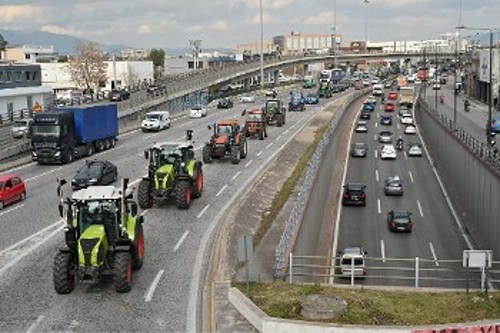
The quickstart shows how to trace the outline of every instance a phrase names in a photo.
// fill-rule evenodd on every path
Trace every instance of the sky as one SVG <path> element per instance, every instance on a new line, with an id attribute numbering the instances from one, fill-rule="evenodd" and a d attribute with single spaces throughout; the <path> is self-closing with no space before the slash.
<path id="1" fill-rule="evenodd" d="M 106 1 L 92 0 L 81 1 L 77 0 L 10 1 L 0 0 L 0 27 L 7 29 L 31 29 L 82 37 L 103 44 L 119 44 L 142 48 L 172 48 L 189 47 L 189 39 L 202 39 L 202 48 L 234 48 L 239 44 L 256 42 L 260 37 L 260 0 L 110 0 Z M 264 20 L 264 39 L 271 40 L 273 36 L 287 34 L 293 31 L 300 33 L 332 33 L 335 19 L 338 34 L 342 34 L 344 46 L 351 40 L 365 40 L 365 30 L 369 41 L 406 40 L 417 40 L 433 38 L 442 33 L 452 32 L 459 23 L 470 27 L 491 28 L 500 28 L 500 0 L 367 0 L 322 0 L 261 0 Z M 462 32 L 463 36 L 475 32 Z"/>

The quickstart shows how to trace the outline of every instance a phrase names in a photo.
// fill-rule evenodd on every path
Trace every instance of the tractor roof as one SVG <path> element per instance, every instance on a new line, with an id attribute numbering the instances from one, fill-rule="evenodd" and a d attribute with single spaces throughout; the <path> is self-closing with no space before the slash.
<path id="1" fill-rule="evenodd" d="M 249 114 L 261 114 L 263 113 L 262 109 L 258 108 L 253 108 L 249 110 L 246 112 Z"/>
<path id="2" fill-rule="evenodd" d="M 234 119 L 230 119 L 232 120 L 223 120 L 217 121 L 217 124 L 218 126 L 223 125 L 223 126 L 225 125 L 229 125 L 231 126 L 236 125 L 238 124 L 238 120 Z"/>
<path id="3" fill-rule="evenodd" d="M 122 198 L 121 191 L 113 186 L 89 186 L 88 188 L 82 189 L 77 191 L 72 194 L 72 200 L 85 201 L 104 199 L 109 199 L 114 200 Z"/>
<path id="4" fill-rule="evenodd" d="M 157 149 L 164 150 L 167 148 L 184 149 L 188 149 L 193 148 L 191 142 L 184 142 L 180 141 L 178 142 L 172 141 L 167 142 L 155 143 L 152 147 L 153 149 Z"/>

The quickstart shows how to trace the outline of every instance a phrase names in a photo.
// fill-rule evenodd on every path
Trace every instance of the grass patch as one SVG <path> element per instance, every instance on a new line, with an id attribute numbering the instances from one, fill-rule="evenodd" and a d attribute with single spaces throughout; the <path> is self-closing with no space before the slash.
<path id="1" fill-rule="evenodd" d="M 340 289 L 326 286 L 290 284 L 280 281 L 269 283 L 252 283 L 250 290 L 254 302 L 269 316 L 288 319 L 308 320 L 300 314 L 301 307 L 300 298 L 304 295 L 314 294 L 335 295 L 342 297 L 348 302 L 347 311 L 340 317 L 328 323 L 364 325 L 409 325 L 413 326 L 424 325 L 433 325 L 496 319 L 500 318 L 500 292 L 491 292 L 487 295 L 480 293 L 451 292 L 435 293 L 384 291 L 361 289 Z M 242 292 L 246 292 L 246 284 L 235 284 Z"/>
<path id="2" fill-rule="evenodd" d="M 279 192 L 275 196 L 268 211 L 262 214 L 261 221 L 259 226 L 253 238 L 253 242 L 254 248 L 256 248 L 273 223 L 279 213 L 288 200 L 303 173 L 307 167 L 309 161 L 315 152 L 324 134 L 330 126 L 327 124 L 317 130 L 313 141 L 306 149 L 300 158 L 291 175 L 286 180 Z"/>

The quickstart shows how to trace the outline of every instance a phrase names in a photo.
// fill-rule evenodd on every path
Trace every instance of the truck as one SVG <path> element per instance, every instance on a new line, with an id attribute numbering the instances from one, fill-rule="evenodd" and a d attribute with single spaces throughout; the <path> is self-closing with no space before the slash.
<path id="1" fill-rule="evenodd" d="M 397 77 L 397 84 L 398 90 L 402 87 L 406 87 L 408 86 L 408 82 L 406 77 L 402 75 L 401 75 Z"/>
<path id="2" fill-rule="evenodd" d="M 408 106 L 406 107 L 411 108 L 413 107 L 414 95 L 414 87 L 412 86 L 408 86 L 406 87 L 400 87 L 399 97 L 400 99 L 400 105 L 403 106 Z"/>
<path id="3" fill-rule="evenodd" d="M 313 88 L 316 84 L 315 80 L 313 75 L 305 75 L 303 79 L 303 87 L 304 89 L 308 89 Z"/>
<path id="4" fill-rule="evenodd" d="M 49 112 L 36 113 L 33 118 L 31 148 L 32 159 L 40 164 L 49 163 L 70 163 L 75 159 L 87 156 L 91 156 L 94 152 L 109 149 L 115 146 L 118 134 L 118 113 L 116 103 L 62 108 L 57 108 Z"/>

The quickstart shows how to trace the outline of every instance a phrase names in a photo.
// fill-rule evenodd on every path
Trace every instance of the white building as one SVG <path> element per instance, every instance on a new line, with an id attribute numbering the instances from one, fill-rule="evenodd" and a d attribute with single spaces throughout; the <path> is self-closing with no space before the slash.
<path id="1" fill-rule="evenodd" d="M 374 41 L 368 41 L 368 48 L 374 47 L 377 48 L 382 48 L 383 53 L 404 52 L 410 52 L 421 53 L 424 49 L 430 53 L 437 51 L 440 52 L 454 52 L 459 44 L 456 35 L 451 33 L 445 33 L 435 38 L 423 40 L 397 40 L 373 42 Z M 460 42 L 462 51 L 466 48 L 467 40 L 463 39 Z"/>
<path id="2" fill-rule="evenodd" d="M 33 63 L 52 62 L 56 62 L 59 56 L 57 52 L 56 53 L 53 46 L 27 45 L 7 46 L 5 50 L 5 60 L 12 61 L 18 63 Z"/>

